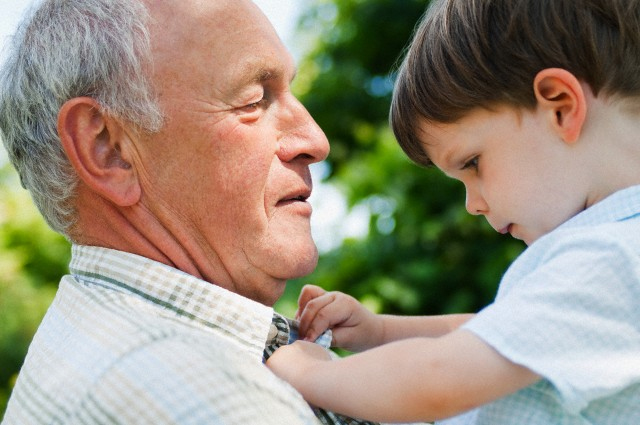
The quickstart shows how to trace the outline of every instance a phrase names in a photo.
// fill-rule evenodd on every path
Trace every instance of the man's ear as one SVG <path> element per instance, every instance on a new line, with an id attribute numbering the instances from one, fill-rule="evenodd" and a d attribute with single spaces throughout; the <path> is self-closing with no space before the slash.
<path id="1" fill-rule="evenodd" d="M 133 205 L 139 201 L 141 193 L 136 174 L 131 162 L 130 152 L 131 142 L 127 133 L 122 126 L 120 122 L 105 114 L 94 99 L 86 97 L 80 97 L 69 100 L 61 107 L 58 117 L 58 132 L 64 149 L 79 178 L 91 189 L 104 198 L 119 206 L 125 207 Z"/>
<path id="2" fill-rule="evenodd" d="M 572 143 L 578 140 L 586 117 L 587 105 L 584 89 L 579 80 L 571 73 L 563 69 L 555 68 L 548 68 L 539 72 L 534 79 L 534 91 L 539 108 L 547 111 L 552 126 L 560 135 L 566 143 Z"/>

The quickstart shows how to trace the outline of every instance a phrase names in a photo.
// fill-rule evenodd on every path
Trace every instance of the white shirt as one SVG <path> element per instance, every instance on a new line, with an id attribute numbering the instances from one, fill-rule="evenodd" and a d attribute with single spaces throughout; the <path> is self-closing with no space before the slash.
<path id="1" fill-rule="evenodd" d="M 640 185 L 616 193 L 579 214 L 530 246 L 511 266 L 502 280 L 496 300 L 463 327 L 477 335 L 511 361 L 525 366 L 543 377 L 538 383 L 456 419 L 441 422 L 448 425 L 459 424 L 572 425 L 583 424 L 640 425 Z"/>

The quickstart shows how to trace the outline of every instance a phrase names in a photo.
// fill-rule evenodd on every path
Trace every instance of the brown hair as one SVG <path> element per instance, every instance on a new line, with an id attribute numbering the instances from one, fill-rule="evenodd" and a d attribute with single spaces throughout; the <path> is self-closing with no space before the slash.
<path id="1" fill-rule="evenodd" d="M 611 95 L 640 96 L 640 0 L 434 0 L 416 30 L 412 42 L 398 71 L 391 108 L 390 122 L 400 146 L 411 159 L 422 165 L 431 165 L 417 135 L 417 123 L 419 119 L 441 123 L 455 122 L 473 109 L 504 105 L 529 109 L 535 106 L 533 79 L 540 70 L 553 67 L 563 68 L 588 84 L 596 95 L 601 92 Z"/>

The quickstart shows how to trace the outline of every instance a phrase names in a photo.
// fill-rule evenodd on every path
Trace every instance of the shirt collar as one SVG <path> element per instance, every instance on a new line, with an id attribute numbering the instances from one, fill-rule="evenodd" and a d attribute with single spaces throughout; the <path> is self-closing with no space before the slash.
<path id="1" fill-rule="evenodd" d="M 618 221 L 622 221 L 636 216 L 640 214 L 640 185 L 623 189 L 612 194 L 583 211 L 567 221 L 557 228 L 568 228 L 601 224 Z"/>
<path id="2" fill-rule="evenodd" d="M 129 292 L 174 313 L 179 316 L 203 326 L 215 329 L 241 344 L 257 358 L 261 358 L 270 333 L 274 312 L 271 308 L 188 274 L 169 266 L 138 255 L 100 247 L 73 245 L 70 272 L 80 281 L 86 284 L 95 284 L 112 288 L 116 290 Z"/>
<path id="3" fill-rule="evenodd" d="M 285 317 L 279 314 L 274 312 L 273 319 L 263 355 L 264 362 L 268 359 L 275 350 L 284 345 L 289 344 L 299 339 L 298 330 L 299 332 L 299 322 Z M 322 346 L 327 349 L 331 348 L 332 334 L 331 330 L 325 330 L 314 342 Z"/>

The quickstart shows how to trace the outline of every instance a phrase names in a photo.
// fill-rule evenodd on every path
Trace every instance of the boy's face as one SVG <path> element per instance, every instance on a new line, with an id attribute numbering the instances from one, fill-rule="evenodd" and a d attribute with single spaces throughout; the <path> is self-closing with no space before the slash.
<path id="1" fill-rule="evenodd" d="M 509 233 L 514 237 L 530 244 L 562 223 L 586 208 L 586 178 L 573 153 L 574 145 L 565 143 L 553 130 L 547 111 L 519 111 L 512 108 L 502 107 L 491 111 L 483 109 L 474 110 L 455 123 L 442 124 L 423 121 L 419 123 L 419 135 L 426 152 L 436 166 L 447 175 L 464 183 L 466 190 L 466 207 L 469 213 L 476 215 L 484 215 L 492 227 L 500 233 Z"/>

